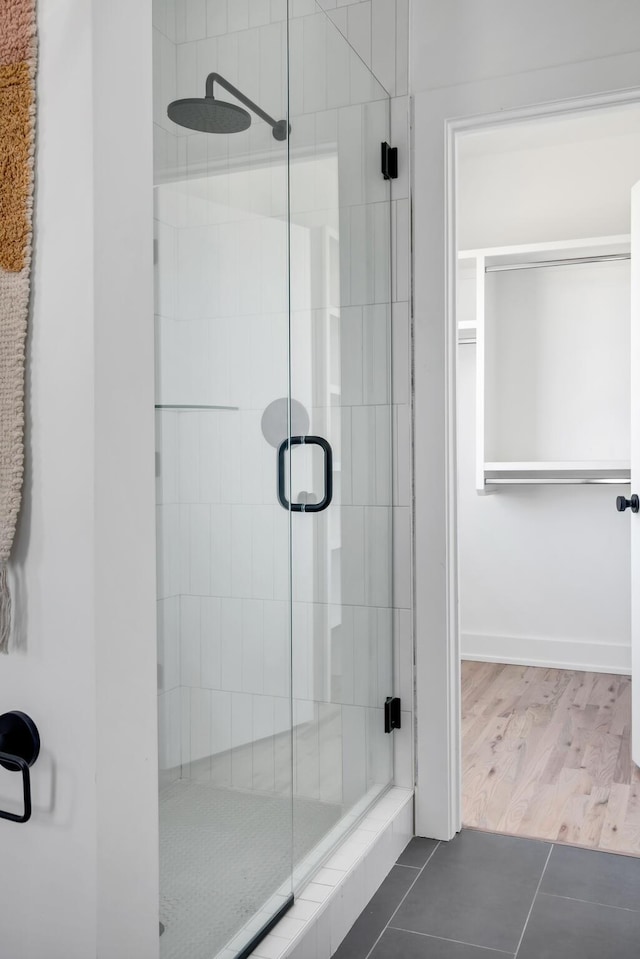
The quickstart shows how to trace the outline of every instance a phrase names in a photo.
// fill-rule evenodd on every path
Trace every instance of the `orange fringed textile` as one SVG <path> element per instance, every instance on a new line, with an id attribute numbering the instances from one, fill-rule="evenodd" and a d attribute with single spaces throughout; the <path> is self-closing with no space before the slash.
<path id="1" fill-rule="evenodd" d="M 30 287 L 31 243 L 35 133 L 36 15 L 35 0 L 0 0 L 0 652 L 8 652 L 11 623 L 11 603 L 7 574 L 7 566 L 14 538 L 22 491 L 24 454 L 24 391 L 25 347 Z"/>

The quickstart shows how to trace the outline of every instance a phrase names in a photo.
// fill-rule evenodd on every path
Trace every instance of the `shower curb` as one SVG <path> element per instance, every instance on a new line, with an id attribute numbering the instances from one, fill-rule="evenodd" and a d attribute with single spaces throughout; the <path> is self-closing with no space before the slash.
<path id="1" fill-rule="evenodd" d="M 367 903 L 378 889 L 413 836 L 413 790 L 394 786 L 377 801 L 355 830 L 351 833 L 296 896 L 295 903 L 283 918 L 256 948 L 252 954 L 255 959 L 329 959 L 334 954 Z M 221 959 L 227 959 L 223 952 Z"/>

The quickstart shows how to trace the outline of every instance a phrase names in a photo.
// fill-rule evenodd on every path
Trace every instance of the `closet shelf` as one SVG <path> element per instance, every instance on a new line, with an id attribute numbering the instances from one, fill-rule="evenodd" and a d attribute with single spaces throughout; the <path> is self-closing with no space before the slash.
<path id="1" fill-rule="evenodd" d="M 598 483 L 607 484 L 624 484 L 630 482 L 630 461 L 598 461 L 544 461 L 484 462 L 484 481 L 487 486 L 498 485 L 562 485 Z"/>
<path id="2" fill-rule="evenodd" d="M 461 321 L 458 325 L 458 343 L 475 343 L 477 335 L 477 327 L 475 322 L 471 321 Z"/>
<path id="3" fill-rule="evenodd" d="M 459 251 L 458 258 L 460 262 L 484 259 L 483 267 L 507 267 L 511 265 L 531 264 L 544 265 L 545 261 L 563 260 L 568 261 L 574 260 L 578 262 L 587 258 L 596 258 L 628 255 L 630 247 L 630 234 L 625 234 L 578 239 L 514 245 Z"/>
<path id="4" fill-rule="evenodd" d="M 624 381 L 597 397 L 588 372 L 595 356 L 601 355 L 611 371 L 619 368 L 623 377 L 628 359 L 624 347 L 628 321 L 627 307 L 629 279 L 630 235 L 614 235 L 462 250 L 458 253 L 460 308 L 457 342 L 475 344 L 475 485 L 479 493 L 502 486 L 543 485 L 629 484 L 631 467 L 627 460 L 489 461 L 497 449 L 511 458 L 527 436 L 539 437 L 543 446 L 546 422 L 539 422 L 534 390 L 545 388 L 549 411 L 555 405 L 561 418 L 550 432 L 559 451 L 562 436 L 566 436 L 566 451 L 583 448 L 595 451 L 612 447 L 626 453 L 627 443 L 617 404 L 609 400 L 608 394 L 621 399 Z M 582 318 L 587 321 L 589 342 L 585 348 L 575 335 Z M 564 407 L 563 387 L 569 381 L 574 391 L 574 402 Z M 511 409 L 508 417 L 499 413 L 501 405 Z M 516 274 L 509 271 L 523 271 L 525 275 L 519 280 Z M 616 377 L 609 371 L 607 383 Z"/>

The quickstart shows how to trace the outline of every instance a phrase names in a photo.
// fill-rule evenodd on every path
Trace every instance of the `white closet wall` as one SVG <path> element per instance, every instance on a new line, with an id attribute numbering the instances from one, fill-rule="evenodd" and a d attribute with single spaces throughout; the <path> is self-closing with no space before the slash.
<path id="1" fill-rule="evenodd" d="M 615 510 L 615 495 L 629 491 L 629 486 L 510 487 L 482 497 L 475 491 L 475 345 L 462 345 L 459 350 L 459 501 L 461 641 L 463 657 L 627 672 L 630 663 L 629 524 Z M 629 188 L 640 176 L 640 110 L 629 107 L 562 120 L 540 121 L 472 135 L 461 142 L 458 187 L 458 249 L 471 249 L 629 233 Z M 594 387 L 604 406 L 619 403 L 621 432 L 628 430 L 628 387 L 620 370 L 620 316 L 599 315 L 595 296 L 583 330 L 575 335 L 575 370 L 589 359 L 590 328 L 602 322 L 598 337 L 598 376 Z M 545 442 L 553 446 L 563 412 L 559 404 L 540 403 L 535 416 Z M 519 306 L 517 296 L 512 298 L 513 332 L 536 320 L 530 297 Z M 515 381 L 526 384 L 526 369 L 505 370 L 510 351 L 505 350 L 499 381 L 513 390 Z M 459 284 L 459 320 L 471 320 L 472 303 L 468 281 Z M 583 286 L 593 283 L 599 268 L 605 281 L 610 267 L 584 267 Z M 538 458 L 574 460 L 571 449 L 564 457 L 554 448 Z M 503 419 L 509 421 L 509 404 L 503 405 Z M 557 368 L 551 382 L 558 387 Z"/>

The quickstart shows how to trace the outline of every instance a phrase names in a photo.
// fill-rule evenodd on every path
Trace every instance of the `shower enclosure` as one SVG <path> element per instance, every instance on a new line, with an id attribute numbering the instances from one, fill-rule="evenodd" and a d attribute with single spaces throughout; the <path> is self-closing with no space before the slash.
<path id="1" fill-rule="evenodd" d="M 389 97 L 323 10 L 313 3 L 244 3 L 228 0 L 154 0 L 157 515 L 158 563 L 158 651 L 162 958 L 204 959 L 248 955 L 253 942 L 290 904 L 296 891 L 392 781 L 392 736 L 385 734 L 384 700 L 392 694 L 392 522 L 390 288 L 390 192 L 381 169 L 381 145 L 389 140 Z"/>

